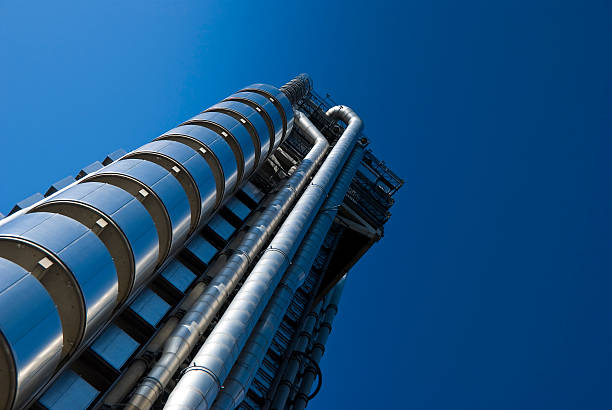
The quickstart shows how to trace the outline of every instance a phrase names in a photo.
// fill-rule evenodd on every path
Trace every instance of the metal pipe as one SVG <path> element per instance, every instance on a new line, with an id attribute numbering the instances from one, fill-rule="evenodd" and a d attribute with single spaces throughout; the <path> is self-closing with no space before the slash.
<path id="1" fill-rule="evenodd" d="M 324 320 L 319 326 L 315 342 L 310 352 L 309 361 L 318 366 L 319 363 L 324 353 L 326 343 L 331 331 L 331 326 L 338 310 L 338 305 L 344 286 L 346 275 L 335 285 L 330 302 L 325 309 Z M 310 363 L 306 364 L 299 392 L 297 394 L 294 401 L 293 410 L 303 410 L 306 406 L 310 397 L 310 390 L 317 374 L 317 368 Z"/>
<path id="2" fill-rule="evenodd" d="M 170 395 L 166 404 L 166 409 L 208 408 L 214 400 L 252 330 L 299 246 L 331 187 L 352 150 L 362 127 L 362 121 L 349 107 L 331 107 L 330 116 L 339 117 L 347 122 L 348 126 L 305 191 L 287 218 L 217 325 L 215 327 Z M 322 136 L 318 129 L 302 113 L 296 112 L 297 125 L 309 135 Z"/>
<path id="3" fill-rule="evenodd" d="M 146 371 L 148 367 L 148 361 L 142 358 L 138 358 L 130 364 L 128 368 L 120 377 L 109 391 L 104 400 L 104 404 L 111 406 L 120 402 L 133 388 Z M 176 314 L 170 317 L 164 324 L 149 343 L 146 348 L 146 352 L 153 355 L 157 354 L 172 332 L 176 327 L 179 320 Z M 204 282 L 198 282 L 191 290 L 176 309 L 176 311 L 189 309 L 204 290 L 205 286 Z"/>
<path id="4" fill-rule="evenodd" d="M 284 409 L 285 403 L 289 397 L 294 380 L 300 368 L 301 360 L 299 353 L 303 353 L 307 349 L 312 337 L 312 333 L 317 321 L 319 313 L 322 307 L 322 302 L 319 302 L 308 314 L 296 341 L 293 351 L 297 354 L 291 356 L 282 380 L 279 383 L 278 388 L 271 406 L 272 409 Z"/>
<path id="5" fill-rule="evenodd" d="M 338 209 L 342 202 L 355 173 L 362 160 L 364 147 L 359 143 L 354 149 L 311 227 L 296 256 L 281 283 L 275 291 L 263 314 L 225 382 L 224 387 L 213 404 L 212 409 L 228 409 L 236 407 L 244 398 L 249 387 L 270 345 L 296 290 L 302 285 L 336 216 Z"/>
<path id="6" fill-rule="evenodd" d="M 109 323 L 169 261 L 188 239 L 235 191 L 255 168 L 255 159 L 262 156 L 261 147 L 269 148 L 271 135 L 278 146 L 290 132 L 293 125 L 293 107 L 284 93 L 271 85 L 253 84 L 232 103 L 233 111 L 202 114 L 191 124 L 183 125 L 163 134 L 157 140 L 103 167 L 82 172 L 80 180 L 0 221 L 0 260 L 14 263 L 43 286 L 43 294 L 36 285 L 26 287 L 37 296 L 32 302 L 32 315 L 38 317 L 46 312 L 48 295 L 52 302 L 50 315 L 59 315 L 59 324 L 53 322 L 54 330 L 26 320 L 32 327 L 16 328 L 28 338 L 13 338 L 14 322 L 0 316 L 0 369 L 8 369 L 0 374 L 0 408 L 26 407 L 100 334 Z M 0 292 L 0 307 L 10 305 L 13 293 Z M 250 112 L 261 120 L 248 126 L 249 120 L 243 113 Z M 61 352 L 48 358 L 58 345 Z M 17 276 L 18 270 L 10 266 L 11 273 Z"/>
<path id="7" fill-rule="evenodd" d="M 180 366 L 184 362 L 216 315 L 227 298 L 232 292 L 257 255 L 268 241 L 321 161 L 329 145 L 324 137 L 319 135 L 313 136 L 309 135 L 309 140 L 314 145 L 287 182 L 274 197 L 270 204 L 264 209 L 262 214 L 249 230 L 241 243 L 230 257 L 224 267 L 213 279 L 205 291 L 187 313 L 166 343 L 161 357 L 151 370 L 137 389 L 125 408 L 132 409 L 150 409 Z"/>

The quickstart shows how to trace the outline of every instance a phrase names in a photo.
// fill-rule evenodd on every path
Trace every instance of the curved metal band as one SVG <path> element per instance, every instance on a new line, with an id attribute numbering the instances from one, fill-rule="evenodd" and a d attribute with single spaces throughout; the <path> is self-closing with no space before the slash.
<path id="1" fill-rule="evenodd" d="M 207 128 L 213 131 L 223 138 L 229 145 L 235 157 L 237 165 L 237 183 L 240 184 L 244 174 L 244 170 L 245 158 L 241 147 L 238 141 L 233 134 L 224 127 L 211 121 L 203 120 L 195 120 L 191 119 L 179 125 L 195 125 Z"/>
<path id="2" fill-rule="evenodd" d="M 246 88 L 239 91 L 240 92 L 253 92 L 261 95 L 265 97 L 273 103 L 276 108 L 279 112 L 281 117 L 283 129 L 283 135 L 282 139 L 284 140 L 286 138 L 287 128 L 287 123 L 288 123 L 285 111 L 280 103 L 275 96 L 271 94 L 264 90 L 253 88 Z"/>
<path id="3" fill-rule="evenodd" d="M 275 128 L 272 120 L 269 115 L 263 107 L 256 103 L 252 101 L 245 98 L 229 97 L 221 101 L 234 101 L 243 103 L 251 107 L 257 111 L 263 118 L 268 128 L 269 134 L 270 148 L 267 155 L 268 157 L 272 152 L 272 147 L 274 146 L 275 138 Z"/>
<path id="4" fill-rule="evenodd" d="M 12 408 L 15 399 L 17 384 L 17 365 L 10 344 L 0 328 L 0 362 L 7 365 L 3 371 L 4 375 L 3 380 L 7 381 L 4 385 L 0 386 L 0 405 L 1 405 L 8 409 Z"/>
<path id="5" fill-rule="evenodd" d="M 99 174 L 92 174 L 82 179 L 80 182 L 100 182 L 109 184 L 125 190 L 143 204 L 153 219 L 158 234 L 159 242 L 159 250 L 158 265 L 164 261 L 170 250 L 172 239 L 172 223 L 168 212 L 160 197 L 147 185 L 135 178 L 127 175 L 116 173 L 101 173 Z M 142 190 L 146 190 L 147 196 L 142 195 Z"/>
<path id="6" fill-rule="evenodd" d="M 255 148 L 255 164 L 254 168 L 252 172 L 256 172 L 255 171 L 259 165 L 261 150 L 261 144 L 259 136 L 256 129 L 251 122 L 247 118 L 237 111 L 224 108 L 218 108 L 212 107 L 202 112 L 216 112 L 225 114 L 230 116 L 239 121 L 244 125 L 248 132 L 251 138 Z"/>
<path id="7" fill-rule="evenodd" d="M 13 262 L 32 274 L 42 285 L 47 291 L 57 308 L 62 326 L 64 340 L 61 357 L 63 361 L 76 349 L 84 336 L 86 324 L 86 303 L 80 285 L 72 272 L 55 253 L 31 241 L 21 238 L 3 234 L 0 238 L 0 256 Z M 38 263 L 46 257 L 52 263 L 47 269 L 43 269 Z"/>
<path id="8" fill-rule="evenodd" d="M 188 372 L 191 371 L 201 371 L 210 375 L 211 377 L 218 386 L 220 389 L 221 387 L 221 383 L 217 376 L 213 371 L 208 368 L 203 366 L 199 366 L 194 364 L 185 368 L 181 373 L 181 375 L 183 375 Z"/>
<path id="9" fill-rule="evenodd" d="M 169 135 L 162 135 L 154 140 L 170 140 L 182 143 L 190 147 L 200 154 L 207 162 L 213 172 L 215 180 L 217 194 L 215 204 L 216 209 L 222 201 L 225 191 L 225 178 L 223 169 L 219 160 L 212 150 L 205 144 L 195 138 L 189 136 L 178 134 L 171 134 Z"/>
<path id="10" fill-rule="evenodd" d="M 158 152 L 150 151 L 137 151 L 129 153 L 122 158 L 125 159 L 140 159 L 156 163 L 164 168 L 177 179 L 183 188 L 187 196 L 190 206 L 191 220 L 189 233 L 193 232 L 196 228 L 198 224 L 201 210 L 200 201 L 201 199 L 199 190 L 194 179 L 187 169 L 179 162 L 169 156 Z"/>
<path id="11" fill-rule="evenodd" d="M 56 213 L 73 219 L 85 226 L 97 235 L 109 252 L 113 260 L 117 272 L 118 280 L 118 301 L 117 308 L 126 300 L 132 290 L 135 278 L 135 269 L 134 254 L 131 245 L 123 231 L 110 216 L 90 205 L 72 200 L 66 200 L 60 199 L 42 203 L 27 213 L 43 212 Z M 97 224 L 101 218 L 107 225 L 103 227 Z"/>

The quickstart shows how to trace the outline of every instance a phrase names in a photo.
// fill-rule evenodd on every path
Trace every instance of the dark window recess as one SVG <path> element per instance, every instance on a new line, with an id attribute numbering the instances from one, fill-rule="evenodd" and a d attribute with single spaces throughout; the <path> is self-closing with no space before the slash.
<path id="1" fill-rule="evenodd" d="M 241 190 L 235 194 L 236 198 L 237 198 L 252 210 L 253 210 L 258 206 L 257 202 L 252 199 L 245 193 Z"/>
<path id="2" fill-rule="evenodd" d="M 208 267 L 208 265 L 201 260 L 185 247 L 179 253 L 176 258 L 180 262 L 193 272 L 198 278 L 205 272 Z"/>
<path id="3" fill-rule="evenodd" d="M 153 335 L 156 329 L 152 326 L 130 308 L 127 308 L 116 318 L 114 323 L 140 344 L 146 343 Z"/>
<path id="4" fill-rule="evenodd" d="M 166 279 L 162 276 L 158 275 L 153 281 L 149 287 L 157 294 L 166 302 L 171 306 L 174 306 L 180 302 L 184 295 L 181 291 L 180 291 Z"/>
<path id="5" fill-rule="evenodd" d="M 247 393 L 247 396 L 257 405 L 261 407 L 262 406 L 266 403 L 265 402 L 264 398 L 256 394 L 251 390 L 250 389 Z"/>
<path id="6" fill-rule="evenodd" d="M 223 249 L 227 245 L 227 241 L 226 241 L 220 236 L 211 228 L 207 225 L 202 229 L 201 234 L 208 242 L 214 246 L 219 250 Z"/>
<path id="7" fill-rule="evenodd" d="M 120 372 L 115 369 L 108 363 L 92 350 L 88 347 L 72 365 L 71 368 L 85 380 L 89 384 L 99 391 L 106 391 L 119 376 Z"/>
<path id="8" fill-rule="evenodd" d="M 235 229 L 239 229 L 242 225 L 242 220 L 236 215 L 226 206 L 224 206 L 224 207 L 220 209 L 219 214 L 231 224 Z"/>

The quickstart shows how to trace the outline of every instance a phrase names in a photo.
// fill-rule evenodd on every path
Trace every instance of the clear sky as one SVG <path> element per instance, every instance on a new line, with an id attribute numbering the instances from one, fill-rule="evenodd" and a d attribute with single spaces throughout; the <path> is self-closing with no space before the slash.
<path id="1" fill-rule="evenodd" d="M 263 81 L 279 86 L 300 72 L 310 72 L 317 91 L 353 108 L 362 116 L 375 153 L 405 180 L 383 239 L 351 271 L 323 363 L 324 386 L 311 409 L 405 408 L 410 409 L 612 409 L 612 301 L 610 200 L 612 105 L 612 13 L 608 1 L 451 1 L 353 2 L 150 1 L 120 2 L 0 2 L 0 211 L 7 213 L 16 202 L 118 149 L 137 147 L 245 85 Z"/>

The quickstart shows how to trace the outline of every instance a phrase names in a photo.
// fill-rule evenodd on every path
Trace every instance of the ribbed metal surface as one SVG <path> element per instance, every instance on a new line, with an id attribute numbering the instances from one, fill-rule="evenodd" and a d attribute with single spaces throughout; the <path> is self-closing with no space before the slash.
<path id="1" fill-rule="evenodd" d="M 188 356 L 204 331 L 208 327 L 226 299 L 234 289 L 257 255 L 267 243 L 273 233 L 289 210 L 322 159 L 328 146 L 327 140 L 317 135 L 311 139 L 313 147 L 287 182 L 265 207 L 262 213 L 254 222 L 225 264 L 222 270 L 216 275 L 203 293 L 185 315 L 166 343 L 161 357 L 131 398 L 126 408 L 148 409 L 152 406 L 181 364 Z"/>
<path id="2" fill-rule="evenodd" d="M 165 407 L 169 409 L 200 408 L 209 408 L 213 402 L 251 332 L 295 253 L 330 189 L 352 150 L 362 126 L 361 120 L 347 107 L 333 107 L 330 115 L 343 115 L 349 124 L 345 131 L 279 230 L 224 314 L 194 358 L 192 363 L 170 395 Z M 306 134 L 324 138 L 304 114 L 297 113 L 299 125 Z"/>
<path id="3" fill-rule="evenodd" d="M 0 320 L 6 368 L 14 370 L 0 373 L 0 385 L 8 386 L 0 395 L 7 407 L 24 404 L 52 377 L 56 367 L 70 361 L 73 353 L 82 350 L 107 324 L 112 315 L 156 274 L 156 270 L 181 248 L 192 232 L 205 225 L 214 213 L 246 180 L 272 151 L 269 137 L 273 136 L 277 147 L 291 130 L 294 110 L 279 90 L 271 86 L 253 85 L 235 101 L 226 101 L 219 104 L 220 111 L 211 110 L 194 117 L 191 124 L 183 125 L 165 133 L 154 141 L 126 155 L 119 154 L 105 161 L 106 167 L 98 162 L 78 173 L 77 182 L 49 191 L 47 199 L 40 196 L 15 210 L 12 215 L 0 221 L 0 263 L 11 261 L 29 275 L 18 283 L 39 283 L 37 301 L 52 300 L 57 309 L 61 337 L 61 359 L 51 360 L 39 352 L 53 352 L 57 342 L 33 329 L 29 344 L 24 345 L 12 336 L 14 332 L 10 323 Z M 23 357 L 37 357 L 35 364 L 40 370 L 36 377 L 22 376 L 31 370 Z M 11 300 L 11 292 L 0 294 L 0 305 Z M 273 95 L 272 99 L 265 97 L 266 93 Z"/>
<path id="4" fill-rule="evenodd" d="M 224 383 L 224 388 L 219 394 L 212 407 L 216 409 L 223 409 L 234 408 L 243 400 L 256 372 L 259 367 L 297 288 L 302 284 L 316 257 L 354 175 L 361 162 L 363 154 L 363 146 L 357 145 L 354 149 L 311 227 L 291 265 L 267 306 L 260 320 L 251 334 L 247 343 L 228 377 Z"/>
<path id="5" fill-rule="evenodd" d="M 0 404 L 1 408 L 20 407 L 43 381 L 51 376 L 60 361 L 63 343 L 62 328 L 58 311 L 50 296 L 38 280 L 23 268 L 5 259 L 0 259 L 0 341 L 0 372 L 3 382 L 0 386 Z"/>
<path id="6" fill-rule="evenodd" d="M 312 80 L 308 74 L 303 73 L 297 76 L 293 79 L 281 87 L 280 90 L 286 95 L 289 100 L 291 104 L 296 104 L 309 93 L 312 89 Z"/>

